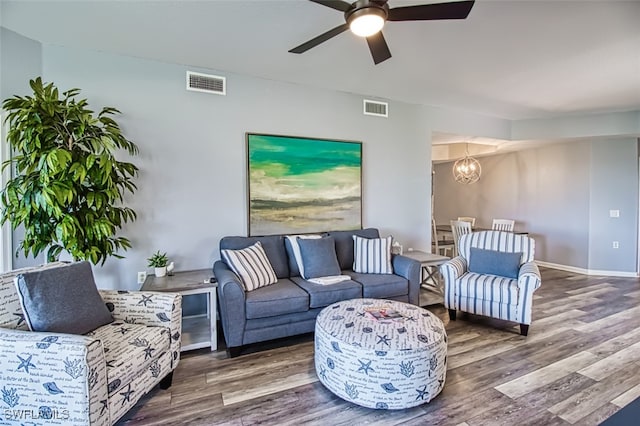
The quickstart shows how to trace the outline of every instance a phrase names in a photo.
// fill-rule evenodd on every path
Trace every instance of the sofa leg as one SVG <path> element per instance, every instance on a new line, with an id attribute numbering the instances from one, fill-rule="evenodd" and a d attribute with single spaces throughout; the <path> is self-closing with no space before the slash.
<path id="1" fill-rule="evenodd" d="M 236 347 L 230 347 L 226 350 L 228 358 L 234 358 L 240 355 L 242 347 L 240 346 Z"/>
<path id="2" fill-rule="evenodd" d="M 172 382 L 173 375 L 173 371 L 168 374 L 160 381 L 159 385 L 160 389 L 166 390 L 167 389 L 171 386 Z"/>
<path id="3" fill-rule="evenodd" d="M 522 336 L 526 336 L 528 335 L 529 325 L 525 324 L 520 324 L 520 333 Z"/>
<path id="4" fill-rule="evenodd" d="M 455 321 L 456 319 L 456 310 L 454 309 L 450 309 L 448 310 L 449 314 L 449 317 L 451 321 Z"/>

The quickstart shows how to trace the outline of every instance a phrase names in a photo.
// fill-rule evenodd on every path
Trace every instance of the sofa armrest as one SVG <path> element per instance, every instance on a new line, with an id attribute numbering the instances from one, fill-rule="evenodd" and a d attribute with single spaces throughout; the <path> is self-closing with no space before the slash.
<path id="1" fill-rule="evenodd" d="M 392 263 L 394 274 L 401 276 L 407 279 L 409 283 L 409 303 L 416 305 L 419 305 L 420 290 L 421 282 L 420 278 L 421 268 L 421 264 L 417 260 L 401 255 L 395 255 L 392 259 Z"/>
<path id="2" fill-rule="evenodd" d="M 3 406 L 8 409 L 3 412 L 4 419 L 17 421 L 53 416 L 57 419 L 81 424 L 102 425 L 111 425 L 111 421 L 108 406 L 108 390 L 105 359 L 102 343 L 88 336 L 54 333 L 11 330 L 0 328 L 0 378 Z"/>
<path id="3" fill-rule="evenodd" d="M 456 280 L 467 272 L 467 263 L 464 257 L 458 256 L 450 260 L 440 266 L 440 271 L 444 281 L 444 304 L 446 309 L 457 309 L 455 294 L 455 284 Z"/>
<path id="4" fill-rule="evenodd" d="M 220 316 L 222 323 L 226 343 L 228 348 L 242 346 L 246 321 L 245 291 L 238 276 L 222 261 L 216 261 L 213 268 L 215 277 L 218 281 L 218 298 L 220 309 Z"/>
<path id="5" fill-rule="evenodd" d="M 107 305 L 115 320 L 150 326 L 165 327 L 169 329 L 170 343 L 170 348 L 172 356 L 172 369 L 176 368 L 179 362 L 182 327 L 182 296 L 178 293 L 165 292 L 100 290 L 100 294 Z"/>

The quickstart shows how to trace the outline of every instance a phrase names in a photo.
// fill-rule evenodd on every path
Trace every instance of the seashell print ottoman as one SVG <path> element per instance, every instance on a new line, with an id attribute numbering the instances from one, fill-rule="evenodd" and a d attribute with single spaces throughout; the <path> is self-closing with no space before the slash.
<path id="1" fill-rule="evenodd" d="M 321 383 L 339 397 L 365 407 L 380 409 L 403 409 L 426 403 L 439 394 L 444 385 L 446 373 L 447 337 L 442 321 L 430 312 L 414 305 L 390 300 L 368 299 L 354 299 L 335 303 L 323 309 L 317 317 L 315 329 L 315 369 Z"/>

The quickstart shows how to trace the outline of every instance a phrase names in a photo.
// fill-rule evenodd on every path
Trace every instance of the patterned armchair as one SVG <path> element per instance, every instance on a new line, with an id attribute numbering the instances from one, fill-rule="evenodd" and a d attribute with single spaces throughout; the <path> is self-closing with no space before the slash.
<path id="1" fill-rule="evenodd" d="M 531 319 L 533 292 L 542 285 L 538 266 L 534 263 L 535 241 L 526 235 L 517 235 L 510 232 L 494 231 L 482 231 L 460 236 L 459 247 L 459 255 L 441 266 L 441 272 L 444 278 L 445 288 L 444 305 L 449 311 L 450 320 L 456 320 L 456 310 L 520 323 L 520 335 L 527 335 Z M 469 271 L 472 248 L 504 253 L 521 253 L 521 257 L 515 256 L 515 269 L 513 278 Z"/>
<path id="2" fill-rule="evenodd" d="M 111 291 L 99 291 L 115 321 L 84 335 L 29 331 L 13 278 L 23 272 L 47 271 L 65 264 L 54 263 L 48 265 L 11 271 L 0 276 L 0 424 L 112 425 L 146 393 L 159 383 L 164 390 L 170 386 L 173 370 L 177 367 L 180 356 L 181 316 L 181 295 L 170 293 Z"/>

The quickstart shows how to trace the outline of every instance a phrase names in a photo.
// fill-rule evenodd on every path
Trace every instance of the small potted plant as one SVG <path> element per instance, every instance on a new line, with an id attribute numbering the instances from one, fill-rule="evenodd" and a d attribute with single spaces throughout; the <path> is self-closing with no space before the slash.
<path id="1" fill-rule="evenodd" d="M 166 253 L 162 253 L 161 254 L 159 250 L 148 259 L 148 267 L 155 267 L 154 272 L 156 277 L 164 277 L 167 273 L 168 257 Z"/>

